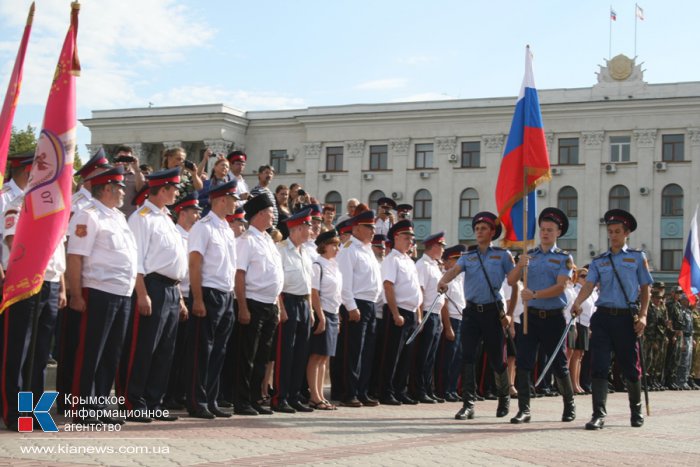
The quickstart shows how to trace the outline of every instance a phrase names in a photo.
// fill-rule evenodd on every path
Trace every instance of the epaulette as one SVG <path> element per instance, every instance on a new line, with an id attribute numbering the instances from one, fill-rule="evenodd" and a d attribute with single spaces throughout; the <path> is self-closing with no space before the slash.
<path id="1" fill-rule="evenodd" d="M 149 207 L 145 206 L 146 207 L 142 207 L 139 211 L 139 215 L 143 217 L 144 217 L 150 213 L 151 213 L 151 209 Z"/>
<path id="2" fill-rule="evenodd" d="M 604 257 L 608 255 L 609 252 L 607 251 L 604 252 L 594 257 L 593 260 L 596 260 Z"/>
<path id="3" fill-rule="evenodd" d="M 211 221 L 211 217 L 209 216 L 205 216 L 205 217 L 201 219 L 198 221 L 196 222 L 207 223 Z"/>
<path id="4" fill-rule="evenodd" d="M 91 203 L 91 204 L 82 209 L 84 210 L 82 211 L 96 211 L 96 209 L 95 205 Z"/>
<path id="5" fill-rule="evenodd" d="M 471 253 L 477 251 L 478 245 L 470 245 L 469 247 L 468 245 L 467 252 L 465 254 Z"/>
<path id="6" fill-rule="evenodd" d="M 538 247 L 534 247 L 536 248 L 533 248 L 527 251 L 527 253 L 528 255 L 532 253 L 535 253 L 538 249 Z"/>
<path id="7" fill-rule="evenodd" d="M 559 255 L 569 256 L 570 254 L 568 251 L 560 249 L 561 248 L 555 248 L 554 251 L 555 254 L 561 254 Z"/>
<path id="8" fill-rule="evenodd" d="M 628 246 L 627 251 L 630 252 L 639 253 L 643 253 L 643 250 L 639 249 L 636 249 L 630 248 Z"/>
<path id="9" fill-rule="evenodd" d="M 505 251 L 505 249 L 501 247 L 496 246 L 492 246 L 491 249 L 495 251 Z"/>
<path id="10" fill-rule="evenodd" d="M 344 245 L 343 243 L 343 248 L 347 248 L 352 244 L 352 240 L 348 240 Z"/>

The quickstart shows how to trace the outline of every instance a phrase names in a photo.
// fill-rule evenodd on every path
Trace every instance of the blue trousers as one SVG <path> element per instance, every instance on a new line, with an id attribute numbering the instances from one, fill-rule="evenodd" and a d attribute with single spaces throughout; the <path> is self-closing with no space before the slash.
<path id="1" fill-rule="evenodd" d="M 457 388 L 458 380 L 461 373 L 462 362 L 461 343 L 461 320 L 454 318 L 450 318 L 450 322 L 456 338 L 452 341 L 447 340 L 443 335 L 440 341 L 435 368 L 435 382 L 437 395 L 443 396 L 449 393 L 457 393 Z"/>
<path id="2" fill-rule="evenodd" d="M 416 327 L 416 313 L 407 310 L 399 309 L 399 313 L 404 319 L 404 324 L 400 327 L 395 325 L 392 315 L 387 306 L 385 306 L 384 315 L 385 332 L 383 344 L 383 348 L 378 350 L 383 354 L 379 372 L 380 384 L 379 394 L 381 398 L 385 398 L 405 393 L 406 389 L 410 359 L 407 355 L 410 354 L 410 345 L 406 347 L 406 341 Z"/>
<path id="3" fill-rule="evenodd" d="M 611 355 L 614 351 L 616 361 L 624 377 L 633 382 L 639 381 L 641 373 L 638 355 L 639 350 L 633 326 L 633 317 L 629 315 L 613 315 L 600 310 L 592 315 L 590 326 L 591 332 L 590 350 L 591 354 L 592 379 L 607 379 L 611 361 Z"/>
<path id="4" fill-rule="evenodd" d="M 360 315 L 360 321 L 350 321 L 348 311 L 342 306 L 340 312 L 346 329 L 343 334 L 342 379 L 343 383 L 342 400 L 350 400 L 357 397 L 366 397 L 367 395 L 372 368 L 372 359 L 376 338 L 376 306 L 374 302 L 362 300 L 356 300 Z"/>
<path id="5" fill-rule="evenodd" d="M 537 359 L 538 351 L 550 358 L 555 358 L 550 370 L 558 377 L 563 378 L 569 374 L 566 352 L 566 341 L 556 355 L 552 355 L 555 348 L 566 326 L 566 320 L 560 312 L 553 316 L 545 317 L 540 317 L 537 310 L 528 310 L 528 334 L 523 334 L 521 325 L 518 329 L 516 363 L 517 368 L 528 371 L 534 370 Z"/>
<path id="6" fill-rule="evenodd" d="M 274 386 L 275 391 L 270 404 L 275 406 L 285 401 L 292 403 L 298 401 L 301 386 L 305 380 L 308 355 L 310 332 L 311 328 L 309 303 L 307 298 L 283 293 L 284 304 L 288 320 L 277 327 L 278 331 L 275 363 Z"/>
<path id="7" fill-rule="evenodd" d="M 463 315 L 461 335 L 462 340 L 463 364 L 476 364 L 476 359 L 477 349 L 481 340 L 483 339 L 484 349 L 488 356 L 489 363 L 493 371 L 499 374 L 505 370 L 507 365 L 506 358 L 506 348 L 504 330 L 498 317 L 498 313 L 495 309 L 487 311 L 480 312 L 468 305 Z"/>
<path id="8" fill-rule="evenodd" d="M 432 313 L 426 318 L 427 320 L 420 334 L 416 339 L 416 344 L 414 348 L 413 371 L 413 390 L 416 397 L 420 398 L 428 394 L 433 394 L 433 376 L 437 352 L 443 327 L 439 314 Z"/>

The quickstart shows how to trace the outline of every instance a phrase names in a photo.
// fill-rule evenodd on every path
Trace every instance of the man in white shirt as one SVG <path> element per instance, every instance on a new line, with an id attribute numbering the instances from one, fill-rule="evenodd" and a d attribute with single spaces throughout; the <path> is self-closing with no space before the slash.
<path id="1" fill-rule="evenodd" d="M 117 391 L 125 400 L 124 407 L 134 413 L 127 417 L 128 421 L 147 423 L 154 419 L 173 422 L 178 417 L 170 415 L 160 415 L 162 401 L 167 389 L 167 382 L 175 346 L 177 326 L 180 315 L 186 315 L 187 310 L 178 286 L 187 273 L 187 262 L 186 245 L 171 219 L 167 206 L 173 204 L 179 193 L 180 169 L 176 168 L 157 171 L 147 176 L 149 195 L 143 206 L 131 215 L 128 222 L 136 240 L 137 250 L 137 275 L 135 289 L 135 309 L 130 318 L 117 380 Z"/>
<path id="2" fill-rule="evenodd" d="M 234 332 L 236 349 L 234 366 L 235 370 L 234 413 L 241 415 L 269 415 L 273 412 L 259 404 L 263 397 L 261 390 L 267 364 L 270 359 L 275 330 L 279 321 L 278 297 L 282 290 L 284 280 L 281 256 L 271 237 L 266 231 L 271 228 L 274 216 L 272 203 L 266 196 L 259 196 L 249 200 L 244 206 L 245 218 L 249 223 L 249 228 L 237 241 L 237 269 L 235 275 L 235 286 L 237 309 L 237 321 Z"/>
<path id="3" fill-rule="evenodd" d="M 122 212 L 118 209 L 124 202 L 123 168 L 117 167 L 91 177 L 93 203 L 75 216 L 75 228 L 70 233 L 67 251 L 67 275 L 70 294 L 70 307 L 81 314 L 81 323 L 75 362 L 75 374 L 72 395 L 83 398 L 109 396 L 114 381 L 131 308 L 131 297 L 136 279 L 137 259 L 135 239 Z M 102 422 L 113 424 L 122 421 L 109 418 L 97 419 L 90 417 L 76 418 L 76 423 L 91 424 Z M 104 405 L 88 404 L 81 407 L 76 405 L 72 409 L 104 409 Z"/>
<path id="4" fill-rule="evenodd" d="M 395 220 L 392 210 L 396 209 L 397 205 L 395 201 L 387 197 L 382 197 L 377 202 L 377 209 L 376 228 L 375 230 L 376 234 L 380 234 L 387 235 Z"/>
<path id="5" fill-rule="evenodd" d="M 216 417 L 228 418 L 232 414 L 222 411 L 218 406 L 219 378 L 227 344 L 233 325 L 233 295 L 236 260 L 235 238 L 224 216 L 234 212 L 238 198 L 236 194 L 236 180 L 212 188 L 209 192 L 211 211 L 190 229 L 188 244 L 192 308 L 189 320 L 187 339 L 189 349 L 186 362 L 188 378 L 187 408 L 190 416 L 197 418 L 212 419 Z"/>
<path id="6" fill-rule="evenodd" d="M 341 358 L 335 360 L 342 365 L 342 388 L 340 396 L 341 405 L 349 407 L 377 406 L 379 402 L 368 395 L 372 366 L 372 352 L 376 336 L 376 304 L 381 292 L 381 268 L 372 251 L 371 243 L 375 229 L 375 214 L 372 210 L 363 212 L 352 218 L 352 237 L 348 246 L 340 251 L 336 260 L 343 279 L 341 316 L 342 320 L 341 330 L 342 334 Z"/>
<path id="7" fill-rule="evenodd" d="M 226 156 L 230 164 L 230 173 L 233 179 L 237 180 L 237 192 L 241 200 L 248 200 L 250 190 L 242 174 L 242 173 L 245 168 L 247 160 L 247 155 L 242 151 L 236 150 L 231 152 Z"/>
<path id="8" fill-rule="evenodd" d="M 381 378 L 380 389 L 381 403 L 388 405 L 414 404 L 418 403 L 406 394 L 410 349 L 405 346 L 406 341 L 422 318 L 420 306 L 423 301 L 418 275 L 414 262 L 407 254 L 412 247 L 414 238 L 413 225 L 410 221 L 406 220 L 395 223 L 388 236 L 393 248 L 382 264 L 382 274 L 386 303 L 384 314 L 387 330 L 384 347 L 385 351 L 381 365 L 380 378 Z"/>
<path id="9" fill-rule="evenodd" d="M 416 340 L 413 370 L 414 392 L 415 399 L 422 403 L 444 402 L 444 398 L 436 397 L 433 391 L 433 377 L 436 355 L 443 328 L 441 317 L 441 310 L 446 300 L 444 296 L 437 291 L 437 284 L 441 277 L 442 273 L 439 262 L 444 250 L 445 240 L 443 231 L 430 235 L 423 240 L 425 251 L 416 264 L 420 284 L 424 299 L 422 308 L 427 312 L 432 305 L 432 312 L 423 318 L 427 320 L 420 335 Z"/>
<path id="10" fill-rule="evenodd" d="M 358 199 L 354 198 L 349 198 L 346 204 L 346 213 L 339 216 L 336 222 L 336 230 L 340 223 L 346 221 L 354 216 L 355 210 L 360 203 Z M 341 238 L 341 246 L 343 242 Z"/>
<path id="11" fill-rule="evenodd" d="M 299 397 L 308 357 L 308 346 L 310 335 L 311 321 L 309 297 L 311 292 L 312 261 L 303 245 L 309 238 L 311 226 L 310 208 L 307 208 L 287 218 L 286 223 L 289 230 L 289 238 L 278 245 L 284 272 L 284 283 L 280 303 L 280 324 L 278 330 L 274 380 L 275 384 L 275 392 L 272 397 L 271 407 L 274 411 L 286 413 L 303 412 L 310 412 L 314 410 L 299 401 Z"/>

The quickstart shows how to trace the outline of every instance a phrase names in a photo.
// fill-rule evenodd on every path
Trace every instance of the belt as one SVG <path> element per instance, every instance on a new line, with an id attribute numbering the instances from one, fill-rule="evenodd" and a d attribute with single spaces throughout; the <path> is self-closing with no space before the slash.
<path id="1" fill-rule="evenodd" d="M 562 312 L 562 308 L 554 309 L 544 309 L 534 308 L 528 307 L 528 313 L 532 316 L 536 316 L 540 318 L 540 319 L 544 319 L 556 316 L 561 316 Z"/>
<path id="2" fill-rule="evenodd" d="M 628 308 L 613 308 L 600 306 L 596 308 L 596 312 L 600 311 L 601 312 L 608 314 L 612 316 L 628 316 L 632 314 L 632 311 Z"/>
<path id="3" fill-rule="evenodd" d="M 484 312 L 495 311 L 499 310 L 497 302 L 494 302 L 486 304 L 471 304 L 473 303 L 468 304 L 467 309 L 469 311 L 475 311 L 480 313 Z"/>
<path id="4" fill-rule="evenodd" d="M 284 292 L 283 293 L 284 297 L 294 299 L 300 301 L 309 299 L 309 295 L 297 295 Z"/>
<path id="5" fill-rule="evenodd" d="M 166 284 L 169 286 L 174 286 L 179 285 L 181 281 L 180 280 L 176 280 L 155 272 L 153 272 L 146 275 L 145 278 L 149 279 L 153 279 Z"/>

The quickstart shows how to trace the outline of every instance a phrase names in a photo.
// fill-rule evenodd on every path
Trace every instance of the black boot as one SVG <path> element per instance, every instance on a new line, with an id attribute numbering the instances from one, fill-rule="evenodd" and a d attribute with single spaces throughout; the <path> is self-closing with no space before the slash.
<path id="1" fill-rule="evenodd" d="M 464 364 L 462 375 L 462 391 L 463 407 L 456 413 L 455 418 L 457 420 L 465 420 L 474 418 L 474 402 L 476 399 L 476 391 L 475 368 L 473 364 Z"/>
<path id="2" fill-rule="evenodd" d="M 562 395 L 564 404 L 564 408 L 562 416 L 562 422 L 571 422 L 576 418 L 576 414 L 573 388 L 570 375 L 567 375 L 562 378 L 557 377 L 556 379 L 559 391 Z"/>
<path id="3" fill-rule="evenodd" d="M 628 397 L 631 414 L 630 422 L 632 427 L 641 427 L 644 423 L 644 418 L 642 414 L 641 389 L 641 381 L 632 382 L 627 380 Z"/>
<path id="4" fill-rule="evenodd" d="M 510 422 L 513 424 L 529 423 L 531 418 L 530 411 L 530 371 L 518 370 L 516 378 L 516 386 L 518 393 L 518 411 L 515 417 L 511 418 Z"/>
<path id="5" fill-rule="evenodd" d="M 592 419 L 584 426 L 588 430 L 595 430 L 602 429 L 604 425 L 604 421 L 606 414 L 606 404 L 608 392 L 608 384 L 607 379 L 594 378 L 592 381 L 592 396 L 593 412 Z"/>
<path id="6" fill-rule="evenodd" d="M 505 370 L 499 374 L 495 374 L 495 381 L 498 397 L 498 405 L 496 415 L 498 417 L 504 417 L 509 413 L 510 397 L 509 390 L 510 386 L 507 371 Z"/>

